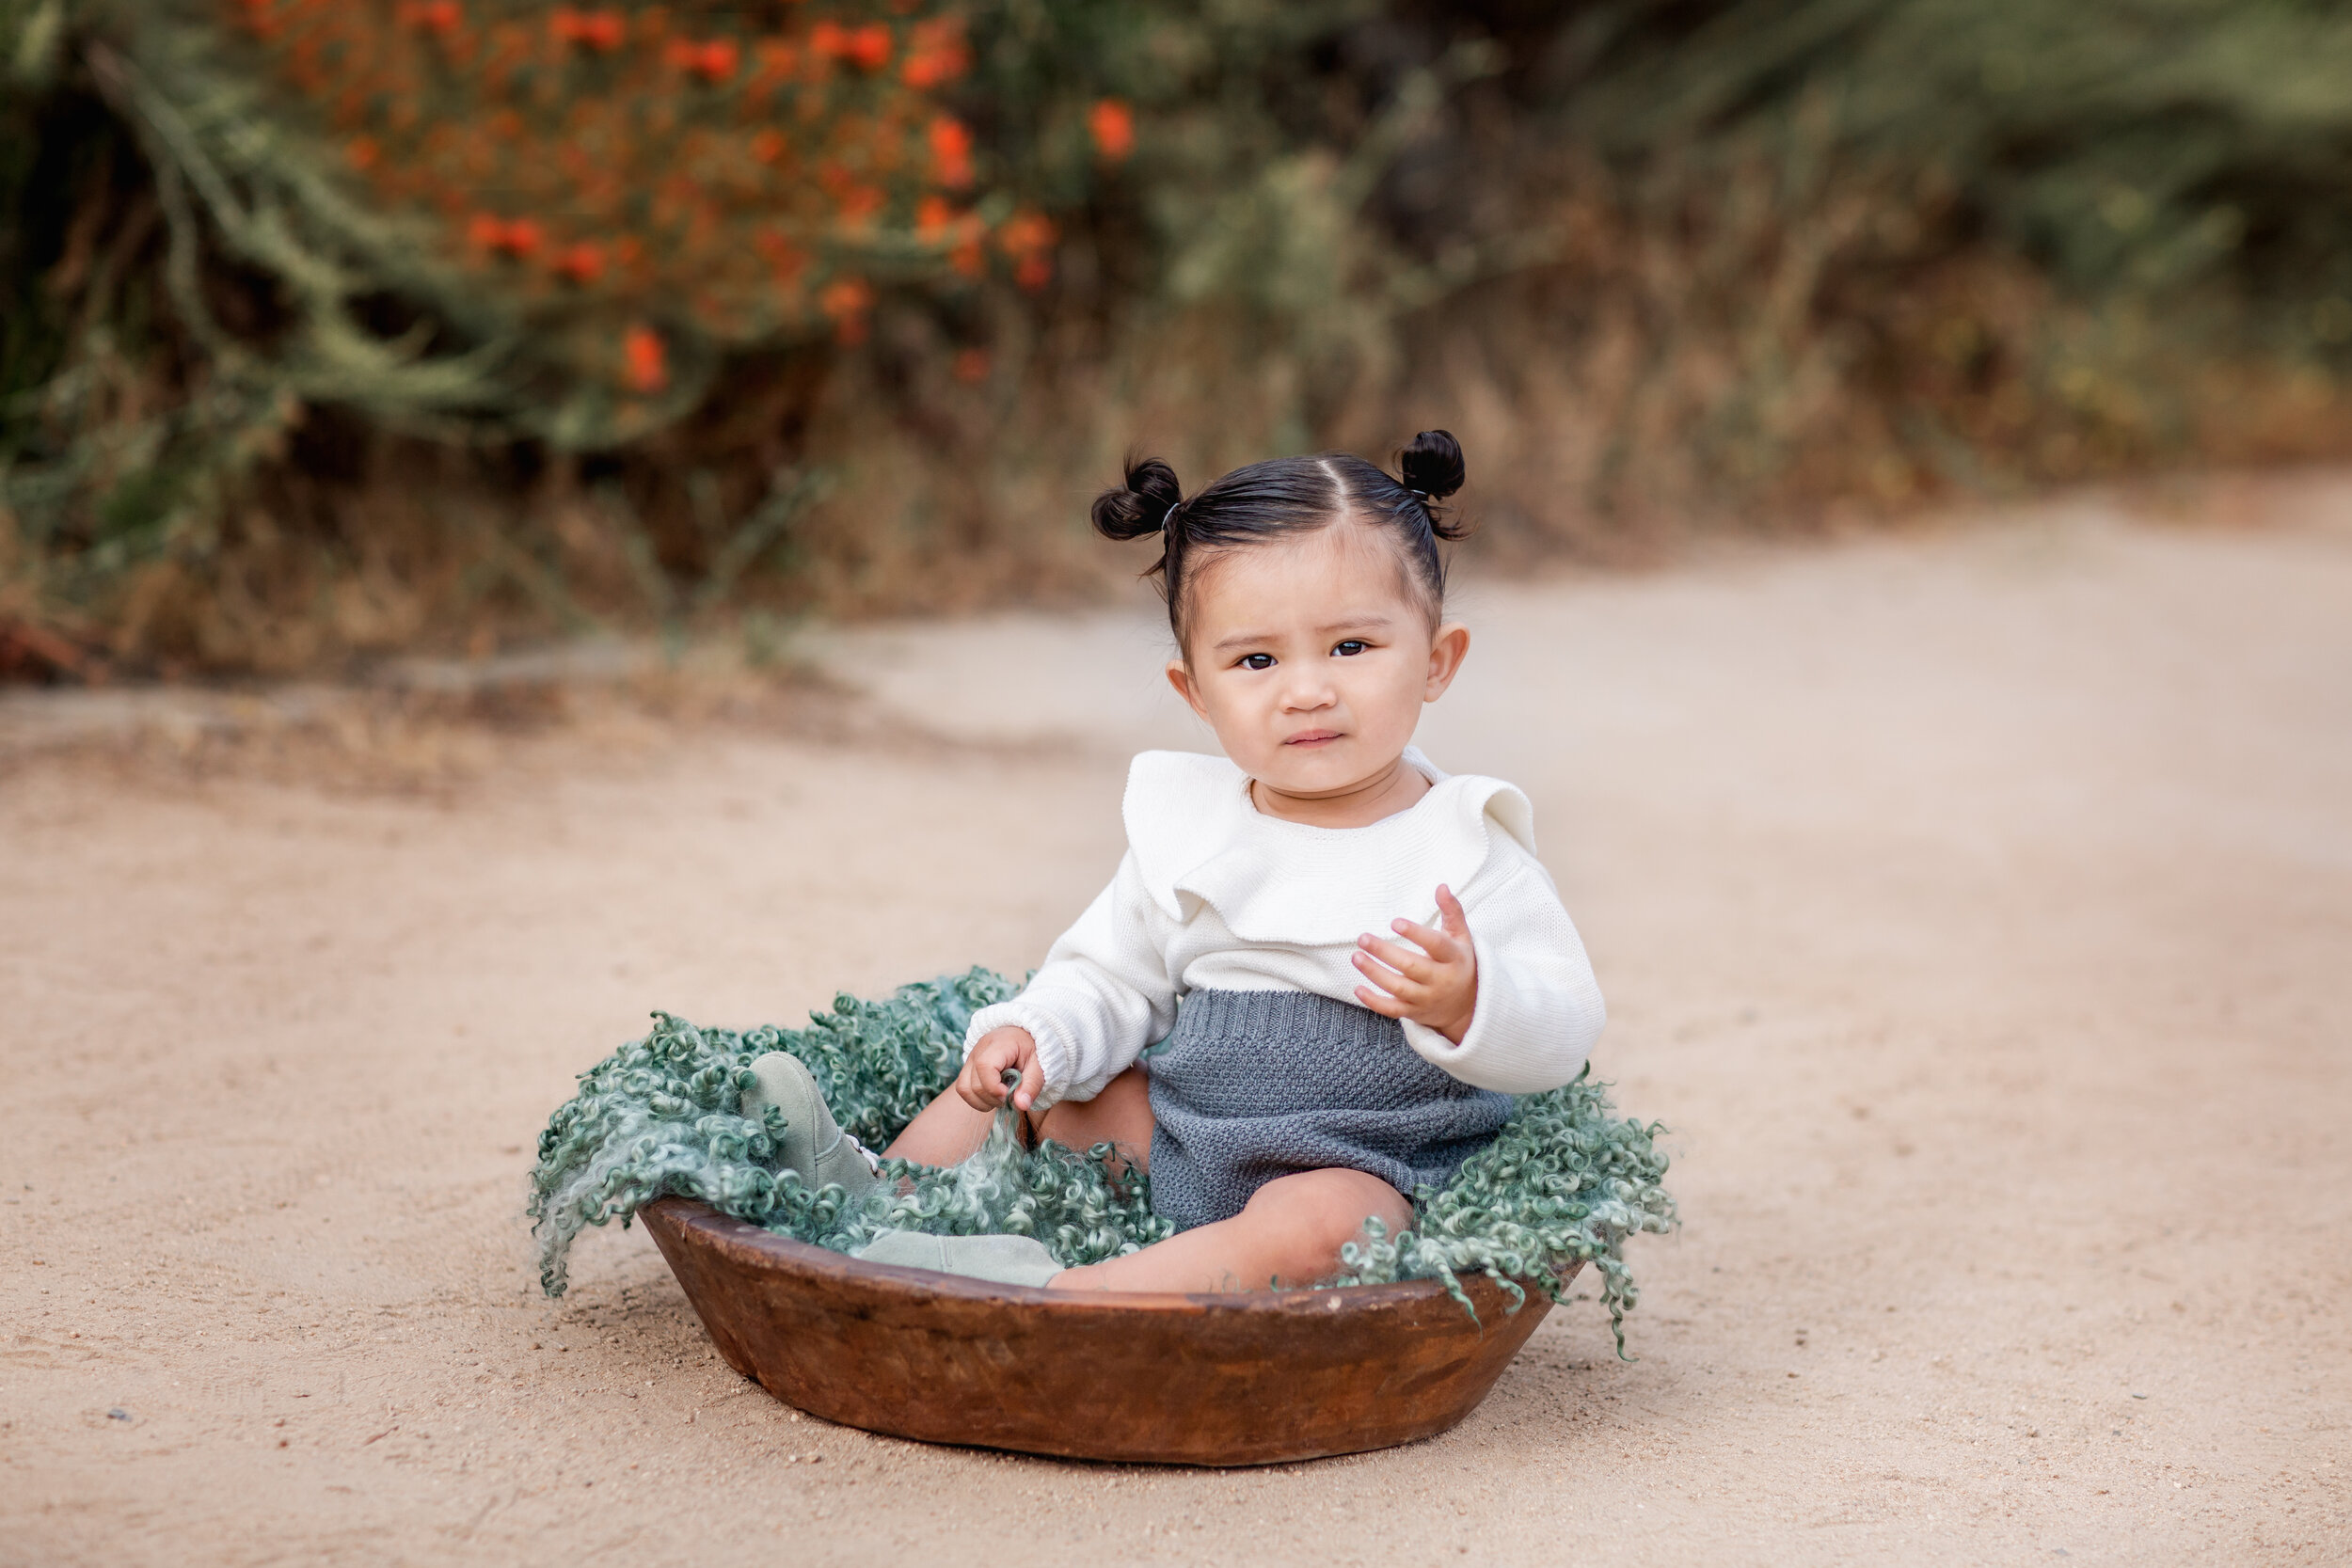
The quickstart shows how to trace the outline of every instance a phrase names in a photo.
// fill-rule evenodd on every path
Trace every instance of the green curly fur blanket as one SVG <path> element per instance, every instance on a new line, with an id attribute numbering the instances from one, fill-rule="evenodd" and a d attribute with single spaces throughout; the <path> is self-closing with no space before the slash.
<path id="1" fill-rule="evenodd" d="M 813 1189 L 774 1165 L 782 1122 L 739 1114 L 751 1061 L 771 1051 L 789 1051 L 807 1064 L 842 1127 L 879 1149 L 954 1079 L 971 1015 L 1020 987 L 977 967 L 964 974 L 905 986 L 882 1002 L 841 996 L 804 1029 L 707 1030 L 657 1012 L 654 1030 L 581 1074 L 578 1095 L 556 1111 L 540 1138 L 530 1207 L 547 1293 L 564 1293 L 569 1245 L 585 1226 L 629 1218 L 660 1196 L 689 1195 L 728 1214 L 823 1247 L 849 1252 L 888 1227 L 952 1234 L 1008 1232 L 1036 1236 L 1066 1267 L 1099 1261 L 1165 1239 L 1173 1227 L 1150 1210 L 1148 1181 L 1111 1159 L 1107 1145 L 1081 1152 L 1049 1142 L 1033 1150 L 1021 1148 L 1005 1115 L 978 1155 L 945 1169 L 886 1160 L 883 1170 L 908 1190 L 850 1206 L 840 1186 Z M 1390 1238 L 1375 1224 L 1342 1254 L 1344 1272 L 1327 1286 L 1436 1277 L 1467 1305 L 1457 1275 L 1488 1272 L 1519 1297 L 1521 1279 L 1560 1296 L 1560 1273 L 1573 1260 L 1596 1265 L 1622 1354 L 1622 1319 L 1638 1295 L 1621 1251 L 1629 1234 L 1667 1229 L 1674 1217 L 1655 1126 L 1615 1117 L 1602 1085 L 1581 1080 L 1557 1090 L 1520 1098 L 1502 1132 L 1441 1190 L 1416 1195 L 1416 1228 Z"/>

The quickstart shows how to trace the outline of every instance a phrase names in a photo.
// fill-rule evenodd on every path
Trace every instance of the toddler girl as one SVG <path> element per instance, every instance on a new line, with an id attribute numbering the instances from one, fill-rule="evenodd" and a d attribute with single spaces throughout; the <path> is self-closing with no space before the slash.
<path id="1" fill-rule="evenodd" d="M 1116 540 L 1161 533 L 1160 575 L 1176 643 L 1167 678 L 1215 732 L 1225 756 L 1147 752 L 1133 761 L 1122 807 L 1129 847 L 1111 883 L 1057 942 L 1023 993 L 973 1018 L 960 1080 L 911 1123 L 887 1152 L 925 1164 L 950 1164 L 975 1152 L 1008 1094 L 1033 1133 L 1081 1148 L 1107 1141 L 1150 1175 L 1152 1208 L 1181 1227 L 1171 1240 L 1103 1263 L 1063 1271 L 1033 1239 L 885 1233 L 859 1256 L 1053 1289 L 1200 1291 L 1308 1282 L 1338 1272 L 1340 1248 L 1375 1216 L 1394 1234 L 1410 1227 L 1415 1188 L 1440 1185 L 1502 1127 L 1515 1095 L 1552 1089 L 1576 1077 L 1602 1024 L 1604 1009 L 1578 935 L 1536 855 L 1529 800 L 1502 780 L 1444 773 L 1410 745 L 1421 707 L 1445 692 L 1468 651 L 1468 629 L 1444 620 L 1440 540 L 1459 537 L 1438 511 L 1465 477 L 1455 439 L 1433 430 L 1402 452 L 1400 479 L 1344 452 L 1267 461 L 1235 470 L 1186 499 L 1166 463 L 1144 461 L 1093 505 L 1095 528 Z M 878 1179 L 836 1129 L 802 1064 L 780 1053 L 759 1059 L 745 1113 L 772 1101 L 789 1124 L 785 1159 L 805 1177 L 865 1191 Z"/>

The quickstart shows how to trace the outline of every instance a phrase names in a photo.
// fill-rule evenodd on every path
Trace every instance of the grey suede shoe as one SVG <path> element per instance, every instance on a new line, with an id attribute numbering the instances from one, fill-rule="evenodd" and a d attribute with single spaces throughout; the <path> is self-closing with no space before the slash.
<path id="1" fill-rule="evenodd" d="M 863 1260 L 947 1273 L 993 1282 L 1042 1288 L 1062 1269 L 1041 1243 L 1029 1237 L 999 1234 L 944 1237 L 905 1230 L 887 1230 L 852 1255 Z"/>
<path id="2" fill-rule="evenodd" d="M 755 1118 L 771 1103 L 780 1111 L 787 1126 L 781 1140 L 783 1163 L 814 1188 L 835 1183 L 845 1188 L 853 1203 L 879 1185 L 880 1180 L 861 1145 L 840 1131 L 806 1067 L 788 1053 L 769 1053 L 750 1064 L 759 1083 L 741 1095 L 741 1115 Z"/>

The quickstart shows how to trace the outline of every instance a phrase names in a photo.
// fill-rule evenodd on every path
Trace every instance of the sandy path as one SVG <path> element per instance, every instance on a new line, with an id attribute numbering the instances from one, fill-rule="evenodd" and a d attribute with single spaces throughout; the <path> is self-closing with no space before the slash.
<path id="1" fill-rule="evenodd" d="M 1615 1363 L 1593 1304 L 1554 1313 L 1487 1403 L 1455 1433 L 1412 1449 L 1222 1475 L 1071 1465 L 914 1446 L 800 1418 L 725 1370 L 642 1232 L 592 1234 L 561 1305 L 535 1297 L 518 1216 L 529 1142 L 571 1076 L 660 1006 L 709 1022 L 792 1021 L 829 996 L 978 961 L 1016 970 L 1032 959 L 1112 866 L 1122 753 L 1136 743 L 1200 744 L 1154 692 L 1151 623 L 1123 615 L 841 637 L 830 655 L 891 709 L 997 745 L 857 748 L 718 729 L 533 740 L 445 800 L 342 795 L 233 777 L 193 784 L 82 758 L 0 771 L 0 1562 L 724 1562 L 745 1548 L 785 1562 L 1580 1560 L 1597 1562 L 2352 1561 L 2352 533 L 2339 525 L 2195 531 L 2058 514 L 1967 535 L 1771 555 L 1645 578 L 1472 587 L 1473 667 L 1425 734 L 1440 762 L 1522 782 L 1613 1006 L 1599 1059 L 1627 1107 L 1670 1124 L 1685 1228 L 1637 1245 L 1636 1365 Z"/>

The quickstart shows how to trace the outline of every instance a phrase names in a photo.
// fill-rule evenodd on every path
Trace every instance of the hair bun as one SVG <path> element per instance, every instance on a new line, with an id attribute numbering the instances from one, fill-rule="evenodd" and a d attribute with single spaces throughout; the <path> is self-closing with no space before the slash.
<path id="1" fill-rule="evenodd" d="M 1420 432 L 1403 451 L 1399 459 L 1401 480 L 1407 489 L 1433 500 L 1448 497 L 1461 488 L 1467 476 L 1462 448 L 1451 433 L 1440 429 Z"/>
<path id="2" fill-rule="evenodd" d="M 1130 540 L 1159 531 L 1182 499 L 1181 486 L 1170 466 L 1157 458 L 1128 462 L 1123 486 L 1103 491 L 1091 505 L 1091 520 L 1097 531 L 1114 540 Z"/>

